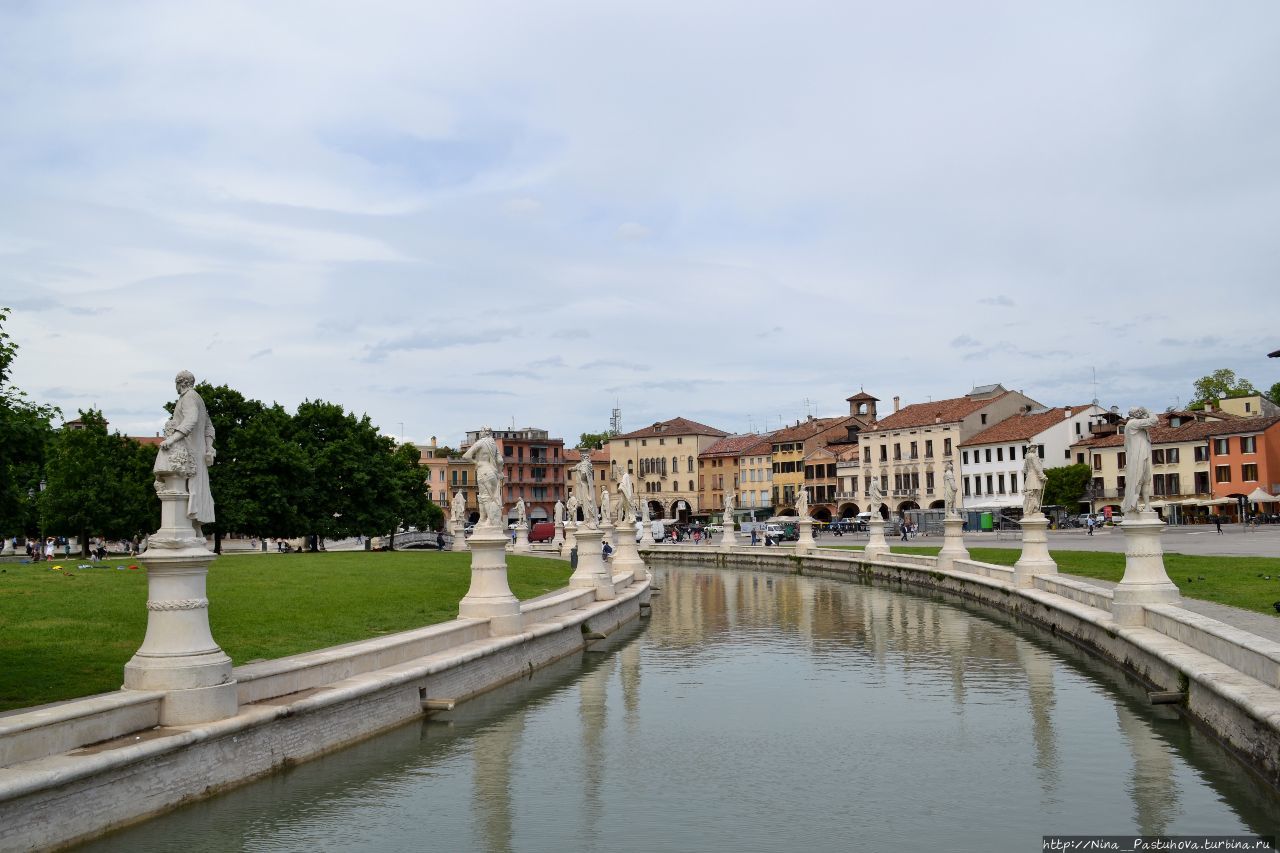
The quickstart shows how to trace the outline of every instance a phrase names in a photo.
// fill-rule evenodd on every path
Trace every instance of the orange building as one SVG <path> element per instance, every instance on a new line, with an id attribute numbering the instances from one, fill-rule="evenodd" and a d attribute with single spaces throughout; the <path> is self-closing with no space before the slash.
<path id="1" fill-rule="evenodd" d="M 1217 506 L 1218 512 L 1238 519 L 1242 505 L 1246 505 L 1248 496 L 1259 489 L 1271 496 L 1280 495 L 1280 414 L 1260 417 L 1236 419 L 1214 424 L 1209 436 L 1210 469 L 1214 498 L 1230 498 L 1233 503 Z M 1261 511 L 1268 512 L 1273 505 L 1264 505 Z"/>

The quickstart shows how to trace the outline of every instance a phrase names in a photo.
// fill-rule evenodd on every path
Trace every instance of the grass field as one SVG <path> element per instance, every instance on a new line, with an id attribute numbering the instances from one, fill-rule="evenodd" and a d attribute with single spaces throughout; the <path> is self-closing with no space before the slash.
<path id="1" fill-rule="evenodd" d="M 1280 558 L 1212 556 L 1195 556 L 1167 553 L 1164 558 L 1167 573 L 1185 597 L 1225 604 L 1243 609 L 1275 615 L 1274 603 L 1280 600 Z M 1053 550 L 1051 554 L 1057 563 L 1060 572 L 1117 582 L 1123 577 L 1125 557 L 1119 553 Z M 996 548 L 970 548 L 971 559 L 1011 567 L 1021 555 L 1018 549 Z M 890 548 L 897 553 L 936 555 L 941 546 L 903 546 Z"/>
<path id="2" fill-rule="evenodd" d="M 404 551 L 391 553 L 346 552 L 225 556 L 212 563 L 207 583 L 213 637 L 238 666 L 252 660 L 275 658 L 453 619 L 471 581 L 469 552 Z M 140 563 L 115 559 L 80 570 L 81 560 L 75 558 L 40 564 L 0 563 L 0 711 L 119 689 L 125 664 L 141 644 L 146 629 L 146 571 L 126 568 Z M 566 561 L 508 555 L 509 583 L 516 597 L 528 599 L 565 586 L 571 571 Z"/>

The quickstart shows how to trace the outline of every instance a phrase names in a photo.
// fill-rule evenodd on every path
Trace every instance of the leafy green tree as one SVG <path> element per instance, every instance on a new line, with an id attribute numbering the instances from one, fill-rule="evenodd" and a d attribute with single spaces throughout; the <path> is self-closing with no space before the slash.
<path id="1" fill-rule="evenodd" d="M 594 449 L 602 449 L 607 441 L 619 434 L 613 430 L 606 430 L 599 433 L 589 433 L 585 432 L 580 435 L 578 447 L 586 447 Z"/>
<path id="2" fill-rule="evenodd" d="M 10 310 L 0 306 L 0 535 L 7 536 L 19 532 L 29 535 L 34 532 L 38 523 L 38 507 L 36 498 L 48 444 L 53 435 L 52 418 L 60 412 L 54 407 L 37 405 L 18 389 L 8 383 L 18 346 L 2 328 Z"/>
<path id="3" fill-rule="evenodd" d="M 1092 475 L 1091 470 L 1088 464 L 1081 463 L 1072 465 L 1045 469 L 1046 481 L 1042 501 L 1044 505 L 1060 506 L 1073 510 L 1078 506 Z"/>
<path id="4" fill-rule="evenodd" d="M 1267 395 L 1270 400 L 1280 406 L 1280 381 L 1272 385 Z"/>
<path id="5" fill-rule="evenodd" d="M 216 433 L 217 460 L 210 470 L 210 486 L 215 502 L 216 522 L 208 527 L 215 537 L 214 550 L 220 552 L 222 535 L 233 532 L 252 536 L 295 535 L 304 530 L 298 510 L 298 485 L 306 469 L 305 455 L 300 448 L 285 439 L 290 418 L 278 404 L 268 407 L 224 385 L 216 386 L 202 383 L 195 388 L 204 400 Z"/>
<path id="6" fill-rule="evenodd" d="M 80 412 L 81 429 L 64 428 L 57 432 L 50 444 L 46 467 L 47 488 L 39 497 L 41 519 L 46 532 L 80 536 L 82 556 L 88 556 L 88 540 L 91 535 L 102 535 L 112 538 L 127 538 L 159 526 L 159 502 L 154 491 L 152 469 L 157 448 L 141 444 L 116 432 L 109 434 L 101 411 Z"/>
<path id="7" fill-rule="evenodd" d="M 396 522 L 391 529 L 390 546 L 394 551 L 394 536 L 397 529 L 412 526 L 424 531 L 438 528 L 443 521 L 443 510 L 429 499 L 427 478 L 430 470 L 420 467 L 421 452 L 411 442 L 396 447 L 389 460 L 392 489 L 389 499 L 395 508 Z"/>
<path id="8" fill-rule="evenodd" d="M 1218 369 L 1211 374 L 1194 381 L 1194 398 L 1193 403 L 1202 403 L 1211 402 L 1219 399 L 1220 395 L 1228 397 L 1259 393 L 1247 379 L 1238 376 L 1231 369 Z"/>

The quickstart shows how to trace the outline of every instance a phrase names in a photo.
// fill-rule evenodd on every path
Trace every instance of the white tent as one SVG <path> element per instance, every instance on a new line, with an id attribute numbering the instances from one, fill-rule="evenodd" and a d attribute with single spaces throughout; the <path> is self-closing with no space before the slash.
<path id="1" fill-rule="evenodd" d="M 1276 503 L 1280 502 L 1280 497 L 1270 495 L 1259 486 L 1245 498 L 1252 503 Z"/>

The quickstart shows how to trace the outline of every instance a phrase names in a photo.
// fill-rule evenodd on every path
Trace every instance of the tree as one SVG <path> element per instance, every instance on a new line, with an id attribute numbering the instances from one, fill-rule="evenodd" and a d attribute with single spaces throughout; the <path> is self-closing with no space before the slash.
<path id="1" fill-rule="evenodd" d="M 389 499 L 395 510 L 396 520 L 391 529 L 390 546 L 394 551 L 394 536 L 397 529 L 412 526 L 424 531 L 434 529 L 443 521 L 443 510 L 429 499 L 427 479 L 430 470 L 420 467 L 421 452 L 411 442 L 396 447 L 389 460 L 392 489 Z"/>
<path id="2" fill-rule="evenodd" d="M 1267 396 L 1274 403 L 1280 406 L 1280 381 L 1271 386 Z"/>
<path id="3" fill-rule="evenodd" d="M 1046 470 L 1046 481 L 1042 499 L 1044 506 L 1061 506 L 1069 509 L 1074 508 L 1079 504 L 1092 475 L 1089 465 L 1081 463 L 1068 466 L 1050 468 Z"/>
<path id="4" fill-rule="evenodd" d="M 618 435 L 618 432 L 614 430 L 606 430 L 599 433 L 587 433 L 585 432 L 581 434 L 578 446 L 594 449 L 602 449 L 607 442 L 612 438 Z"/>
<path id="5" fill-rule="evenodd" d="M 0 306 L 0 535 L 11 535 L 15 532 L 33 533 L 38 522 L 38 507 L 36 499 L 48 444 L 53 435 L 52 418 L 60 412 L 55 407 L 38 405 L 28 399 L 26 395 L 8 382 L 19 347 L 2 328 L 10 310 Z"/>
<path id="6" fill-rule="evenodd" d="M 1249 395 L 1259 393 L 1247 379 L 1237 377 L 1233 370 L 1227 369 L 1218 369 L 1211 374 L 1201 378 L 1194 383 L 1194 398 L 1193 403 L 1201 404 L 1215 401 L 1222 396 L 1228 397 Z"/>
<path id="7" fill-rule="evenodd" d="M 73 429 L 65 427 L 56 433 L 50 444 L 46 465 L 47 490 L 40 494 L 39 504 L 42 523 L 47 530 L 80 537 L 82 556 L 88 556 L 89 536 L 98 534 L 113 538 L 127 538 L 156 527 L 159 520 L 159 503 L 153 487 L 153 468 L 157 447 L 141 444 L 118 433 L 108 434 L 101 411 L 80 412 L 81 427 Z"/>

